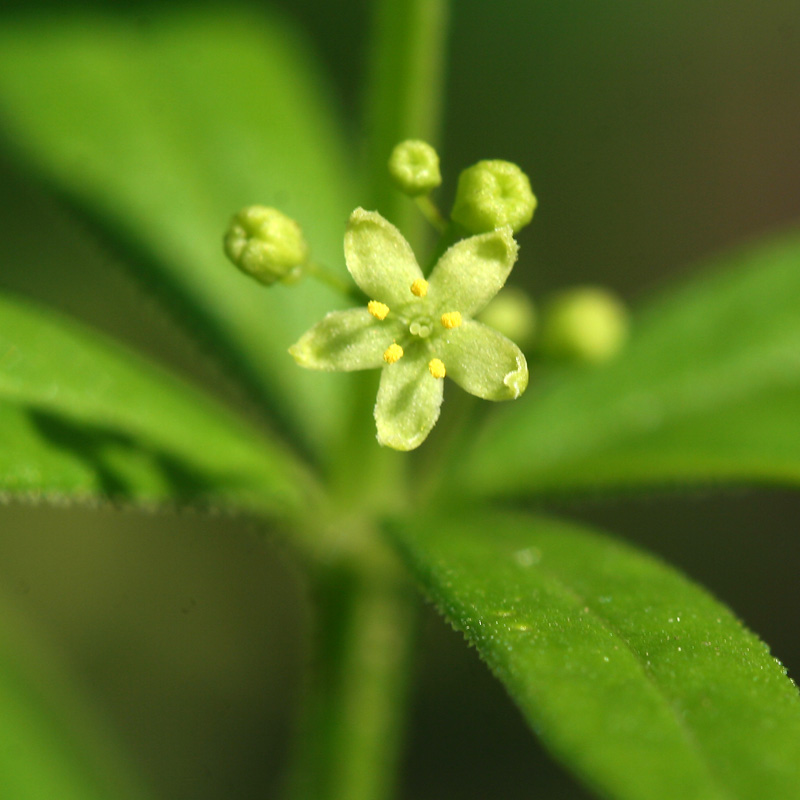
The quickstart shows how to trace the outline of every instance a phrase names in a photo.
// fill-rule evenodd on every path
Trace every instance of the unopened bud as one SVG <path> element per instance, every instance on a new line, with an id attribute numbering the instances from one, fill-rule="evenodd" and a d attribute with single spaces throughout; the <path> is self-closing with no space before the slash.
<path id="1" fill-rule="evenodd" d="M 545 308 L 542 317 L 540 347 L 545 356 L 594 363 L 603 363 L 617 354 L 626 340 L 628 331 L 628 311 L 616 296 L 603 288 L 587 287 L 577 287 L 563 292 L 553 297 Z"/>
<path id="2" fill-rule="evenodd" d="M 532 192 L 528 177 L 515 163 L 499 160 L 484 160 L 464 170 L 459 177 L 455 201 L 451 214 L 452 219 L 473 234 L 488 232 L 507 225 L 516 233 L 531 221 L 537 202 Z"/>
<path id="3" fill-rule="evenodd" d="M 388 166 L 390 175 L 397 188 L 404 193 L 412 197 L 427 194 L 441 184 L 441 178 L 438 155 L 432 146 L 421 140 L 406 140 L 395 146 L 389 159 Z"/>
<path id="4" fill-rule="evenodd" d="M 512 340 L 524 349 L 532 343 L 536 325 L 536 311 L 533 303 L 528 294 L 521 289 L 513 287 L 505 287 L 500 292 L 479 315 L 478 320 Z"/>
<path id="5" fill-rule="evenodd" d="M 290 281 L 308 260 L 309 249 L 299 225 L 292 219 L 274 208 L 254 205 L 240 210 L 233 218 L 224 239 L 224 249 L 229 259 L 242 271 L 268 286 L 278 281 Z"/>

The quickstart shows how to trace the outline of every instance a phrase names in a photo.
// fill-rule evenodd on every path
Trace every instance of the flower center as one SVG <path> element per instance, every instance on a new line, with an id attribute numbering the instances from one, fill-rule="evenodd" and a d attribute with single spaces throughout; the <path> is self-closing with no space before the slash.
<path id="1" fill-rule="evenodd" d="M 423 339 L 429 337 L 433 329 L 433 322 L 428 316 L 419 316 L 410 321 L 409 330 L 412 335 Z"/>

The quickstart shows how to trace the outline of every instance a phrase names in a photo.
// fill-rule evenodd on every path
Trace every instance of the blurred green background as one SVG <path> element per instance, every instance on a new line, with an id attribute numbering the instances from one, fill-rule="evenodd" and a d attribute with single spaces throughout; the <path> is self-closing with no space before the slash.
<path id="1" fill-rule="evenodd" d="M 528 171 L 540 203 L 533 224 L 521 234 L 522 256 L 514 278 L 537 296 L 575 282 L 604 282 L 635 304 L 666 282 L 688 277 L 701 257 L 797 222 L 800 212 L 800 11 L 795 0 L 677 0 L 662 2 L 566 0 L 559 2 L 460 0 L 453 3 L 442 154 L 446 182 L 440 197 L 447 206 L 459 169 L 481 158 L 507 158 Z M 119 736 L 157 796 L 166 798 L 277 797 L 303 661 L 308 618 L 302 583 L 288 555 L 264 532 L 244 520 L 173 512 L 156 515 L 130 510 L 44 507 L 16 502 L 0 507 L 0 594 L 48 643 Z M 765 639 L 796 679 L 800 676 L 799 496 L 781 491 L 711 490 L 581 501 L 555 510 L 599 524 L 662 555 L 711 589 Z M 403 758 L 403 798 L 579 798 L 581 790 L 540 752 L 510 703 L 469 649 L 429 610 L 423 611 L 408 743 Z M 22 292 L 66 310 L 172 364 L 246 410 L 245 401 L 146 292 L 136 286 L 88 228 L 31 181 L 9 155 L 0 154 L 0 288 Z M 272 4 L 311 37 L 355 148 L 359 147 L 359 90 L 364 75 L 369 3 L 326 0 L 283 0 Z M 70 5 L 13 1 L 3 13 L 50 13 Z M 148 5 L 127 3 L 147 23 Z"/>

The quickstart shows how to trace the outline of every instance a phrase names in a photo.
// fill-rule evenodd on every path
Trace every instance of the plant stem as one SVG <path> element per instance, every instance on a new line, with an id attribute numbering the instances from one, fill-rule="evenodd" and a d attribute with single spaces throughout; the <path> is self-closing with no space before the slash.
<path id="1" fill-rule="evenodd" d="M 447 221 L 442 214 L 437 206 L 434 204 L 429 195 L 423 195 L 414 199 L 420 211 L 428 221 L 440 234 L 444 234 L 447 229 Z"/>
<path id="2" fill-rule="evenodd" d="M 349 519 L 334 534 L 320 529 L 321 550 L 312 574 L 318 648 L 313 662 L 303 730 L 290 786 L 292 800 L 383 800 L 391 795 L 404 712 L 409 657 L 413 639 L 415 597 L 399 564 L 380 540 L 380 531 L 368 521 L 354 521 L 392 512 L 393 505 L 407 503 L 408 457 L 376 446 L 372 411 L 375 387 L 374 375 L 354 376 L 351 415 L 342 421 L 342 441 L 328 476 L 335 513 Z M 415 248 L 420 246 L 422 218 L 412 202 L 391 188 L 386 163 L 394 144 L 405 138 L 422 138 L 435 143 L 438 133 L 447 0 L 377 0 L 369 85 L 365 110 L 366 148 L 364 205 L 378 210 L 402 228 Z M 340 549 L 338 559 L 324 555 L 327 544 Z"/>
<path id="3" fill-rule="evenodd" d="M 404 710 L 410 646 L 414 624 L 415 599 L 404 575 L 393 561 L 350 562 L 326 567 L 313 575 L 313 597 L 316 614 L 316 649 L 298 755 L 290 788 L 290 800 L 384 800 L 391 796 Z"/>
<path id="4" fill-rule="evenodd" d="M 357 287 L 341 278 L 335 273 L 327 267 L 315 261 L 309 261 L 304 268 L 307 275 L 325 284 L 353 302 L 363 302 L 363 296 Z"/>
<path id="5" fill-rule="evenodd" d="M 439 131 L 444 68 L 444 51 L 448 14 L 447 0 L 381 0 L 377 5 L 365 118 L 367 137 L 366 159 L 367 193 L 372 205 L 402 229 L 415 249 L 421 245 L 422 221 L 416 215 L 412 202 L 391 186 L 387 174 L 387 162 L 392 149 L 400 140 L 417 137 L 436 145 Z"/>
<path id="6" fill-rule="evenodd" d="M 439 131 L 448 9 L 448 0 L 376 0 L 364 112 L 364 125 L 366 136 L 364 168 L 364 207 L 378 210 L 402 229 L 418 254 L 422 251 L 425 223 L 414 203 L 392 187 L 388 175 L 387 160 L 395 144 L 405 138 L 416 137 L 435 143 Z M 402 484 L 403 480 L 397 471 L 406 467 L 405 462 L 376 447 L 372 412 L 375 400 L 375 383 L 373 374 L 353 376 L 352 416 L 342 424 L 342 444 L 335 460 L 333 479 L 340 484 L 366 481 L 375 486 L 375 476 L 380 474 L 385 484 Z"/>

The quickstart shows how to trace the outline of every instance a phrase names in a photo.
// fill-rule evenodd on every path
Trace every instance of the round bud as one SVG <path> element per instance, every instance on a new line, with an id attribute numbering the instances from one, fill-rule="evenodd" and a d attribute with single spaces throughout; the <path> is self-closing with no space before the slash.
<path id="1" fill-rule="evenodd" d="M 524 349 L 532 343 L 534 332 L 536 328 L 536 311 L 533 303 L 526 291 L 513 287 L 506 287 L 493 299 L 479 315 L 478 320 L 484 324 L 496 330 L 507 338 L 515 342 Z"/>
<path id="2" fill-rule="evenodd" d="M 459 178 L 455 201 L 451 214 L 452 219 L 473 234 L 488 232 L 507 225 L 516 233 L 531 221 L 537 202 L 532 192 L 528 177 L 516 164 L 500 160 L 484 160 L 462 171 Z"/>
<path id="3" fill-rule="evenodd" d="M 438 155 L 432 146 L 421 140 L 405 140 L 394 147 L 388 163 L 390 176 L 399 190 L 412 197 L 427 194 L 441 184 L 441 178 Z"/>
<path id="4" fill-rule="evenodd" d="M 579 287 L 562 292 L 553 297 L 544 309 L 541 327 L 540 348 L 545 355 L 553 357 L 593 363 L 601 363 L 615 356 L 624 344 L 628 331 L 628 311 L 616 296 L 603 288 Z"/>
<path id="5" fill-rule="evenodd" d="M 309 249 L 299 225 L 292 219 L 274 208 L 254 205 L 240 210 L 232 219 L 224 239 L 224 248 L 228 257 L 237 267 L 263 284 L 270 286 L 277 281 L 290 281 L 307 261 Z"/>

